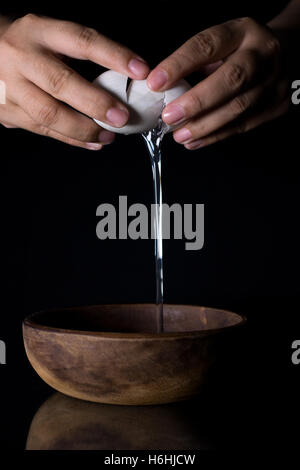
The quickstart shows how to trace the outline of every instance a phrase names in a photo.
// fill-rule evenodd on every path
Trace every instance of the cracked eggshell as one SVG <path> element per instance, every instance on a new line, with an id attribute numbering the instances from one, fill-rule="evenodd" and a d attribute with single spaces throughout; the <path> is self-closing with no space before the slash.
<path id="1" fill-rule="evenodd" d="M 154 92 L 149 89 L 146 80 L 132 80 L 129 85 L 126 91 L 128 77 L 117 72 L 109 70 L 97 77 L 94 82 L 94 85 L 100 87 L 116 97 L 127 106 L 130 112 L 130 117 L 128 123 L 121 128 L 116 128 L 95 119 L 95 122 L 102 127 L 113 132 L 124 134 L 132 134 L 144 132 L 156 127 L 160 116 L 164 106 L 188 90 L 190 86 L 185 80 L 181 80 L 175 87 L 165 92 Z M 174 128 L 167 126 L 167 133 Z"/>
<path id="2" fill-rule="evenodd" d="M 129 134 L 140 133 L 155 127 L 163 108 L 164 98 L 164 94 L 152 92 L 147 85 L 146 80 L 132 80 L 129 85 L 127 92 L 126 90 L 128 77 L 117 72 L 110 70 L 100 75 L 94 82 L 95 85 L 100 87 L 116 97 L 128 107 L 130 114 L 130 118 L 127 124 L 121 128 L 116 128 L 100 121 L 95 120 L 95 122 L 104 128 L 113 132 L 124 134 Z"/>
<path id="3" fill-rule="evenodd" d="M 165 97 L 164 100 L 165 106 L 189 90 L 191 87 L 187 81 L 181 78 L 173 88 L 169 89 L 164 92 Z M 170 126 L 166 124 L 166 133 L 167 133 L 174 130 L 179 126 L 174 125 Z"/>

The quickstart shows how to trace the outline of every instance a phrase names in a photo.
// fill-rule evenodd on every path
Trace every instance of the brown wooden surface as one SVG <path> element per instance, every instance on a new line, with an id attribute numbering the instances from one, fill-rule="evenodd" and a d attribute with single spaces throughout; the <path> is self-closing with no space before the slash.
<path id="1" fill-rule="evenodd" d="M 158 335 L 154 333 L 156 321 L 155 304 L 133 304 L 84 307 L 41 312 L 32 315 L 25 320 L 23 326 L 24 343 L 27 355 L 33 367 L 43 380 L 55 389 L 67 395 L 86 400 L 112 404 L 136 405 L 159 404 L 183 400 L 194 396 L 206 379 L 208 371 L 215 360 L 219 341 L 227 332 L 244 323 L 244 319 L 238 315 L 227 311 L 194 306 L 164 305 L 166 333 Z"/>

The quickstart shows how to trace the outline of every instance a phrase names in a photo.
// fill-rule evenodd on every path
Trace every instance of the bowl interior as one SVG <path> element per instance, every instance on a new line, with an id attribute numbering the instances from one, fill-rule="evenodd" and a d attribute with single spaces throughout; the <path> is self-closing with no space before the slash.
<path id="1" fill-rule="evenodd" d="M 59 309 L 39 312 L 31 315 L 27 321 L 36 326 L 40 326 L 77 331 L 94 332 L 135 333 L 156 333 L 158 311 L 155 304 L 122 304 L 118 305 L 104 305 Z M 164 304 L 164 332 L 169 333 L 191 332 L 221 329 L 244 323 L 244 318 L 237 314 L 229 311 L 204 307 L 185 305 L 172 305 Z"/>

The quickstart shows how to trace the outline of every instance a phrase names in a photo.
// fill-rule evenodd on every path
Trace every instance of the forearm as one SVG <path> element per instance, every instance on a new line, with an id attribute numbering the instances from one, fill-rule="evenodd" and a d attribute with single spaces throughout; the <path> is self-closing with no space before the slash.
<path id="1" fill-rule="evenodd" d="M 268 26 L 272 29 L 278 31 L 296 33 L 300 36 L 300 0 L 291 0 L 289 4 L 284 8 L 280 14 L 279 14 L 268 23 Z"/>

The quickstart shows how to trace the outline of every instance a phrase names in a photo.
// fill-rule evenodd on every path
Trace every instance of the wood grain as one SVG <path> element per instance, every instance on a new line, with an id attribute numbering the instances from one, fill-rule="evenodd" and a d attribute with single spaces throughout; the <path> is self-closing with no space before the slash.
<path id="1" fill-rule="evenodd" d="M 25 348 L 29 360 L 36 371 L 45 382 L 55 389 L 67 395 L 85 400 L 111 404 L 138 405 L 159 404 L 184 400 L 194 396 L 205 381 L 209 370 L 216 359 L 220 343 L 228 332 L 243 324 L 245 319 L 237 314 L 227 311 L 194 306 L 165 305 L 165 324 L 166 332 L 158 335 L 154 333 L 156 322 L 154 304 L 127 304 L 81 307 L 41 312 L 32 315 L 23 322 L 23 332 Z"/>

